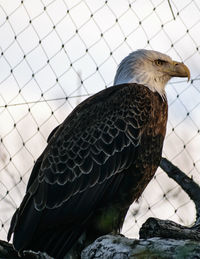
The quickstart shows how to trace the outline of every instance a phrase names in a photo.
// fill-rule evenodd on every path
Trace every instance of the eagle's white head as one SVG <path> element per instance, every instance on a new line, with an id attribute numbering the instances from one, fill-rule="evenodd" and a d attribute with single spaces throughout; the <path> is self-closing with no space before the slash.
<path id="1" fill-rule="evenodd" d="M 126 57 L 122 60 L 118 68 L 114 81 L 114 85 L 122 84 L 127 83 L 136 83 L 144 85 L 154 92 L 156 91 L 160 94 L 162 98 L 165 98 L 165 86 L 169 80 L 173 77 L 188 77 L 188 81 L 190 78 L 190 72 L 186 65 L 182 63 L 173 60 L 168 56 L 162 53 L 156 51 L 141 49 L 138 50 L 131 53 Z"/>

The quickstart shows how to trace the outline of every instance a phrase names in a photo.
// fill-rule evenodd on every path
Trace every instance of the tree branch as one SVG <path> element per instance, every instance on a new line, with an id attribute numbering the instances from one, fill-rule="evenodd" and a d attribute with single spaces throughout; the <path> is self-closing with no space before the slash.
<path id="1" fill-rule="evenodd" d="M 162 220 L 155 218 L 149 218 L 142 226 L 139 233 L 141 238 L 146 238 L 159 237 L 166 238 L 181 239 L 200 240 L 200 197 L 200 186 L 196 183 L 178 168 L 165 158 L 162 158 L 160 166 L 167 174 L 171 178 L 177 182 L 181 187 L 189 196 L 194 202 L 196 209 L 196 216 L 197 214 L 196 222 L 193 227 L 186 227 L 169 220 Z"/>
<path id="2" fill-rule="evenodd" d="M 198 184 L 196 183 L 177 167 L 170 162 L 170 161 L 165 158 L 162 158 L 161 160 L 160 167 L 166 172 L 168 176 L 177 182 L 181 187 L 189 196 L 194 203 L 196 208 L 196 223 L 194 224 L 199 224 L 200 222 L 200 188 Z"/>
<path id="3" fill-rule="evenodd" d="M 53 259 L 53 258 L 49 256 L 45 253 L 41 252 L 35 252 L 30 250 L 26 250 L 22 252 L 20 256 L 18 254 L 13 248 L 13 246 L 9 243 L 5 241 L 0 240 L 0 258 L 3 259 Z"/>
<path id="4" fill-rule="evenodd" d="M 188 227 L 181 225 L 169 220 L 162 220 L 155 218 L 148 218 L 146 222 L 141 227 L 139 232 L 140 238 L 148 239 L 149 238 L 155 237 L 168 238 L 182 240 L 188 239 L 193 240 L 200 240 L 200 229 L 199 225 L 194 227 Z"/>
<path id="5" fill-rule="evenodd" d="M 199 242 L 195 241 L 187 240 L 182 240 L 164 239 L 156 237 L 147 239 L 129 239 L 125 237 L 119 236 L 106 235 L 99 238 L 93 243 L 82 251 L 81 258 L 84 259 L 98 259 L 102 258 L 129 259 L 127 258 L 144 259 L 170 259 L 185 258 L 190 259 L 195 258 L 199 258 L 200 250 L 200 246 Z"/>

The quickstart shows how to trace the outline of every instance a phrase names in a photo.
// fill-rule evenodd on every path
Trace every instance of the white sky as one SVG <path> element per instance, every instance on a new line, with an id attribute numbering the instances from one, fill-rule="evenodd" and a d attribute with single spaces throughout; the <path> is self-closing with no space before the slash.
<path id="1" fill-rule="evenodd" d="M 0 207 L 1 211 L 0 218 L 0 238 L 4 238 L 9 225 L 9 221 L 15 207 L 19 205 L 25 189 L 25 185 L 34 162 L 45 147 L 47 136 L 56 125 L 61 122 L 74 107 L 82 100 L 88 96 L 112 84 L 116 68 L 123 57 L 133 50 L 140 48 L 152 49 L 166 53 L 174 59 L 184 62 L 190 69 L 193 82 L 189 84 L 183 79 L 174 79 L 167 88 L 169 104 L 169 115 L 168 130 L 164 148 L 164 155 L 199 182 L 200 162 L 200 156 L 199 151 L 200 139 L 198 131 L 200 129 L 199 104 L 200 97 L 199 86 L 200 74 L 199 67 L 200 55 L 199 51 L 200 45 L 200 1 L 170 0 L 175 17 L 175 21 L 167 0 L 138 0 L 134 1 L 120 0 L 108 0 L 107 2 L 100 0 L 88 0 L 84 1 L 70 0 L 56 0 L 52 1 L 38 0 L 4 0 L 0 0 L 0 54 L 0 87 L 0 136 L 3 140 L 0 144 L 1 157 L 0 166 L 0 200 Z M 135 204 L 133 208 L 142 208 L 135 224 L 131 216 L 124 231 L 128 236 L 135 236 L 141 224 L 149 216 L 154 216 L 171 219 L 188 224 L 194 220 L 193 206 L 188 197 L 184 195 L 173 181 L 168 179 L 160 170 L 155 180 L 148 186 L 139 205 Z M 167 193 L 168 201 L 163 199 L 163 193 Z M 178 207 L 178 213 L 174 212 Z M 150 206 L 151 210 L 146 209 Z"/>

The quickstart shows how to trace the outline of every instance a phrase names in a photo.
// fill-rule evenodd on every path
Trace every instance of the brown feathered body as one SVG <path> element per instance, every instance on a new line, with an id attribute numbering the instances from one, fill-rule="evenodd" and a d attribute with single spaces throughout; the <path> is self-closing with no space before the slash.
<path id="1" fill-rule="evenodd" d="M 153 92 L 143 85 L 133 83 L 114 86 L 104 90 L 89 98 L 76 107 L 60 126 L 56 128 L 50 136 L 48 145 L 35 164 L 29 181 L 26 194 L 20 207 L 13 216 L 9 236 L 14 233 L 13 243 L 16 250 L 31 249 L 37 251 L 45 251 L 56 258 L 63 258 L 68 251 L 77 244 L 79 238 L 84 236 L 85 244 L 91 242 L 99 236 L 113 231 L 118 232 L 122 226 L 126 214 L 131 204 L 138 199 L 155 173 L 160 162 L 167 121 L 167 103 L 157 92 Z"/>

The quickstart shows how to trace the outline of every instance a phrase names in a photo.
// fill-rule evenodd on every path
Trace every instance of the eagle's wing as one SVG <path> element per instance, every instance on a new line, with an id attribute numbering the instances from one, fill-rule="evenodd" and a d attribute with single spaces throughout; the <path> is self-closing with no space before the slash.
<path id="1" fill-rule="evenodd" d="M 36 163 L 30 178 L 26 195 L 14 218 L 9 233 L 9 237 L 14 231 L 14 246 L 18 250 L 28 246 L 33 236 L 41 229 L 48 229 L 48 226 L 55 227 L 60 224 L 71 226 L 75 224 L 81 224 L 99 204 L 104 197 L 105 191 L 108 197 L 112 198 L 117 190 L 117 189 L 124 174 L 119 174 L 128 168 L 134 161 L 142 134 L 147 124 L 151 107 L 151 101 L 148 95 L 149 90 L 142 86 L 134 85 L 122 85 L 112 87 L 102 91 L 86 100 L 77 107 L 57 129 L 51 136 L 47 147 Z"/>

